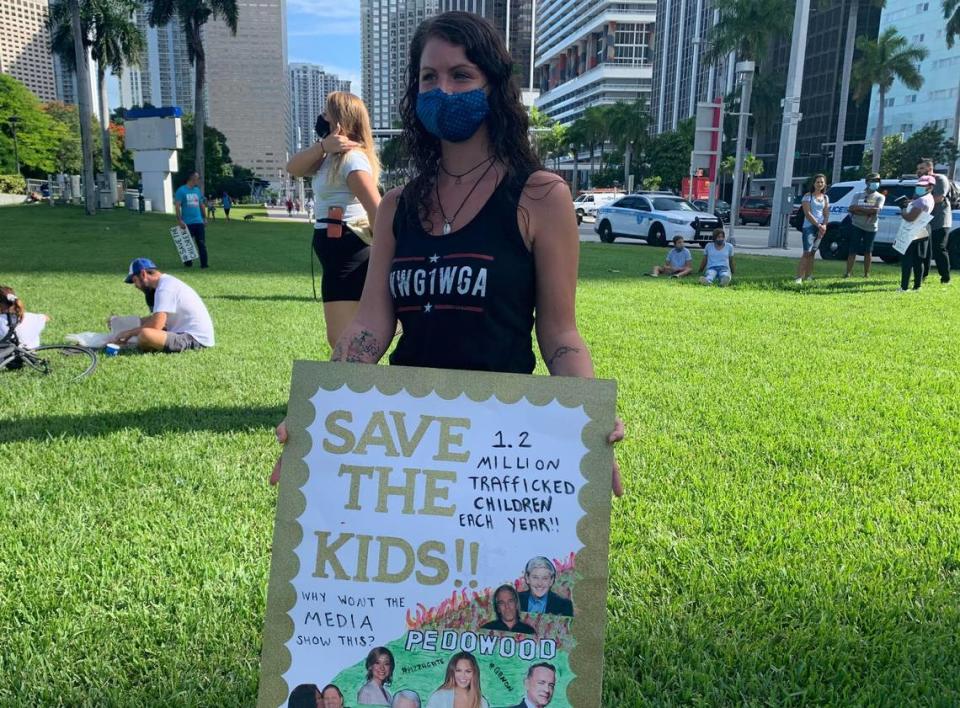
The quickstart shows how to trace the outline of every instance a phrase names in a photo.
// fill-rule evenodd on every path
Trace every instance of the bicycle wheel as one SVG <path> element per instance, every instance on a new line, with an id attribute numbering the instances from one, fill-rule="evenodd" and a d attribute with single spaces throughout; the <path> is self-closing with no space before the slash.
<path id="1" fill-rule="evenodd" d="M 28 356 L 23 357 L 25 363 L 24 370 L 31 370 L 35 376 L 41 376 L 48 381 L 65 383 L 75 381 L 88 376 L 97 368 L 97 355 L 95 351 L 89 348 L 77 345 L 44 345 L 30 351 Z"/>

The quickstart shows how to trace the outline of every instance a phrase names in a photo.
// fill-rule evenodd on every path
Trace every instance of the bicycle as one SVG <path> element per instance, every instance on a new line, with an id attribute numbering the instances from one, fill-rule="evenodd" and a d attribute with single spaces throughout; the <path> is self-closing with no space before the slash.
<path id="1" fill-rule="evenodd" d="M 42 345 L 34 349 L 27 349 L 21 345 L 16 333 L 17 317 L 11 313 L 7 313 L 8 330 L 6 335 L 0 339 L 0 370 L 20 370 L 48 380 L 66 383 L 82 379 L 93 373 L 97 366 L 98 360 L 97 354 L 93 349 L 79 345 L 67 344 Z"/>

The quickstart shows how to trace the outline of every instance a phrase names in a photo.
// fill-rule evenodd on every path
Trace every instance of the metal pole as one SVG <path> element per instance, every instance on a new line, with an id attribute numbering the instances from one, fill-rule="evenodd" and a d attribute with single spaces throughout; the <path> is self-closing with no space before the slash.
<path id="1" fill-rule="evenodd" d="M 14 145 L 15 161 L 17 174 L 20 175 L 21 171 L 19 160 L 18 151 L 17 126 L 20 117 L 14 115 L 9 117 L 9 122 L 11 126 Z"/>
<path id="2" fill-rule="evenodd" d="M 751 61 L 737 62 L 736 70 L 742 77 L 741 98 L 739 113 L 738 132 L 733 180 L 733 188 L 729 236 L 730 240 L 734 241 L 736 225 L 739 216 L 740 200 L 740 193 L 743 165 L 745 154 L 745 145 L 747 137 L 749 113 L 755 64 Z"/>
<path id="3" fill-rule="evenodd" d="M 810 0 L 796 0 L 796 4 L 785 97 L 784 100 L 776 182 L 773 198 L 773 213 L 768 239 L 768 247 L 786 247 L 787 241 L 788 218 L 792 204 L 792 183 L 798 124 L 802 117 L 799 111 L 806 47 L 806 39 L 809 21 Z"/>
<path id="4" fill-rule="evenodd" d="M 570 147 L 573 153 L 573 167 L 572 188 L 573 198 L 578 197 L 578 146 L 571 144 Z"/>

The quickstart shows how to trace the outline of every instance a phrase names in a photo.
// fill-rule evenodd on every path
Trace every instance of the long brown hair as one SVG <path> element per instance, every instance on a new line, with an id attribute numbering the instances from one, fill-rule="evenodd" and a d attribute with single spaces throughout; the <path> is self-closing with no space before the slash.
<path id="1" fill-rule="evenodd" d="M 513 73 L 513 61 L 501 37 L 489 22 L 474 13 L 451 11 L 434 16 L 420 24 L 410 44 L 407 83 L 400 105 L 404 144 L 413 160 L 417 174 L 404 191 L 411 196 L 406 201 L 407 217 L 414 221 L 429 222 L 429 203 L 441 155 L 441 140 L 428 132 L 416 114 L 422 52 L 429 39 L 438 38 L 463 48 L 467 58 L 477 66 L 487 80 L 489 112 L 485 121 L 489 135 L 491 148 L 496 158 L 508 166 L 505 178 L 513 193 L 532 172 L 542 169 L 542 165 L 532 149 L 528 135 L 529 119 L 522 102 L 520 87 Z"/>
<path id="2" fill-rule="evenodd" d="M 18 320 L 22 321 L 24 317 L 25 311 L 23 303 L 17 296 L 15 292 L 12 288 L 5 286 L 0 286 L 0 309 L 4 312 L 13 311 Z"/>
<path id="3" fill-rule="evenodd" d="M 481 700 L 480 670 L 477 660 L 471 653 L 463 651 L 452 656 L 447 665 L 444 683 L 437 690 L 449 689 L 456 690 L 457 686 L 455 678 L 455 673 L 458 662 L 464 660 L 471 664 L 473 671 L 473 677 L 469 690 L 469 694 L 470 708 L 480 708 Z"/>
<path id="4" fill-rule="evenodd" d="M 344 92 L 332 92 L 327 96 L 326 117 L 332 128 L 339 124 L 346 136 L 356 142 L 361 144 L 362 148 L 356 148 L 365 154 L 370 164 L 375 185 L 379 182 L 380 164 L 377 156 L 368 112 L 364 103 L 358 96 Z M 338 173 L 347 153 L 341 153 L 334 156 L 329 174 L 332 181 Z"/>

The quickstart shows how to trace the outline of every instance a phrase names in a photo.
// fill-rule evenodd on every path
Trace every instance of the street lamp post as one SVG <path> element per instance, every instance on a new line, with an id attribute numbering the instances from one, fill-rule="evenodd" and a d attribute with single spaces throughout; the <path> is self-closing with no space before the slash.
<path id="1" fill-rule="evenodd" d="M 570 143 L 569 147 L 573 154 L 573 166 L 572 189 L 573 198 L 576 198 L 578 194 L 578 182 L 579 178 L 578 173 L 578 148 L 574 143 Z"/>
<path id="2" fill-rule="evenodd" d="M 15 115 L 11 115 L 8 120 L 12 130 L 12 134 L 14 145 L 14 154 L 17 174 L 20 175 L 21 169 L 19 161 L 18 150 L 17 127 L 20 120 L 19 116 Z"/>
<path id="3" fill-rule="evenodd" d="M 755 67 L 754 61 L 741 61 L 736 64 L 736 71 L 741 77 L 742 81 L 735 163 L 733 178 L 733 191 L 731 203 L 730 226 L 729 234 L 731 242 L 734 242 L 736 224 L 739 217 L 741 182 L 745 153 L 753 78 Z"/>

